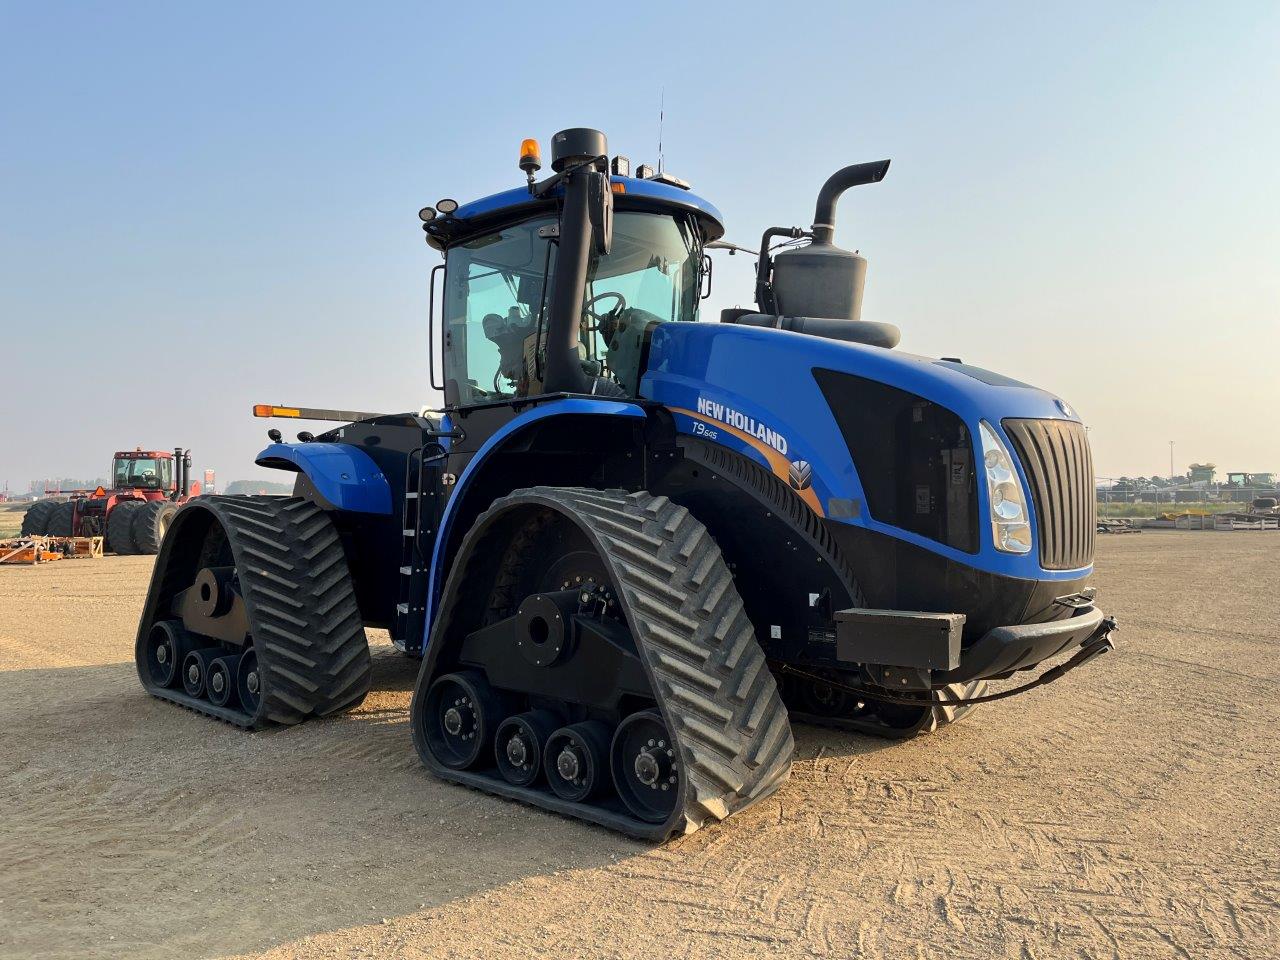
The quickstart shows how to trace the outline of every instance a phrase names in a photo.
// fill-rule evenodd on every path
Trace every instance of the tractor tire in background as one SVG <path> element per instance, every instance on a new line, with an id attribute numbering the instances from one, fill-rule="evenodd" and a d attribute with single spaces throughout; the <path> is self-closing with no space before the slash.
<path id="1" fill-rule="evenodd" d="M 297 497 L 201 496 L 186 503 L 173 516 L 156 561 L 135 644 L 135 663 L 144 688 L 154 696 L 246 729 L 299 722 L 353 708 L 362 702 L 371 684 L 371 657 L 340 536 L 329 516 L 312 502 Z"/>
<path id="2" fill-rule="evenodd" d="M 46 535 L 50 518 L 58 505 L 55 501 L 43 500 L 35 503 L 24 514 L 21 526 L 21 536 L 39 536 Z"/>
<path id="3" fill-rule="evenodd" d="M 729 570 L 713 537 L 688 509 L 648 492 L 540 487 L 518 490 L 496 501 L 472 526 L 459 548 L 411 704 L 410 724 L 423 763 L 437 776 L 653 841 L 691 832 L 756 803 L 776 790 L 789 774 L 794 746 L 788 717 Z"/>
<path id="4" fill-rule="evenodd" d="M 141 501 L 122 501 L 112 509 L 107 519 L 104 547 L 106 551 L 121 555 L 134 555 L 140 552 L 134 537 L 134 521 L 138 512 L 146 505 Z"/>
<path id="5" fill-rule="evenodd" d="M 73 535 L 75 508 L 75 503 L 70 501 L 57 504 L 49 516 L 45 532 L 48 536 L 68 537 Z"/>
<path id="6" fill-rule="evenodd" d="M 166 532 L 180 505 L 168 500 L 158 500 L 145 503 L 134 514 L 132 525 L 132 540 L 137 552 L 146 555 L 154 555 L 158 553 Z"/>

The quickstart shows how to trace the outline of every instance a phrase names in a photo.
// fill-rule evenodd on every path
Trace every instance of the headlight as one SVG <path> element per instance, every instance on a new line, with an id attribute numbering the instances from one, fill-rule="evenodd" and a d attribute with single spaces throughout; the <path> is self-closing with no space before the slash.
<path id="1" fill-rule="evenodd" d="M 988 423 L 982 420 L 979 425 L 991 515 L 991 531 L 994 546 L 1003 552 L 1026 554 L 1031 550 L 1031 534 L 1025 494 L 1008 450 Z"/>

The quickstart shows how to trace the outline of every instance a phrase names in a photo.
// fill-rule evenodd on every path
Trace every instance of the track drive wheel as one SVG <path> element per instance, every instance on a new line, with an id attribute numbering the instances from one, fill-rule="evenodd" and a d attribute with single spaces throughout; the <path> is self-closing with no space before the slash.
<path id="1" fill-rule="evenodd" d="M 58 505 L 55 501 L 43 500 L 35 503 L 24 514 L 20 531 L 22 536 L 40 536 L 46 534 L 50 517 Z"/>
<path id="2" fill-rule="evenodd" d="M 121 555 L 134 555 L 140 552 L 133 535 L 134 521 L 138 513 L 145 505 L 142 501 L 130 500 L 118 503 L 107 516 L 105 550 Z"/>
<path id="3" fill-rule="evenodd" d="M 411 706 L 411 727 L 419 754 L 430 770 L 446 779 L 657 841 L 723 819 L 773 793 L 789 772 L 794 747 L 788 717 L 720 550 L 703 525 L 685 507 L 646 492 L 540 487 L 519 490 L 498 500 L 471 526 L 453 563 Z M 456 730 L 482 729 L 483 751 L 445 749 L 440 736 L 448 706 L 471 708 L 453 678 L 482 676 L 506 705 L 481 725 L 464 714 Z"/>
<path id="4" fill-rule="evenodd" d="M 74 502 L 69 501 L 56 504 L 54 508 L 50 513 L 45 533 L 50 536 L 69 537 L 73 535 L 74 519 L 76 506 Z"/>
<path id="5" fill-rule="evenodd" d="M 153 555 L 157 554 L 166 532 L 180 505 L 168 500 L 147 501 L 134 513 L 131 529 L 131 539 L 138 553 L 146 555 Z"/>
<path id="6" fill-rule="evenodd" d="M 139 678 L 151 694 L 242 727 L 254 728 L 273 723 L 292 724 L 357 706 L 368 692 L 371 669 L 369 652 L 349 570 L 338 533 L 327 514 L 302 498 L 204 496 L 191 501 L 174 515 L 156 562 L 135 648 Z M 158 663 L 166 639 L 182 657 L 180 672 L 168 683 Z"/>

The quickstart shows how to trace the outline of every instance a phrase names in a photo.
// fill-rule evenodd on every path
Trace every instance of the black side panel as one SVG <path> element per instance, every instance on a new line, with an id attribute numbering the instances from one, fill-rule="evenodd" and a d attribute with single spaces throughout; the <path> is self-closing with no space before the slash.
<path id="1" fill-rule="evenodd" d="M 963 421 L 949 410 L 909 392 L 879 382 L 836 371 L 815 369 L 813 373 L 838 423 L 866 493 L 870 515 L 880 521 L 970 553 L 978 551 L 978 519 L 973 441 Z"/>

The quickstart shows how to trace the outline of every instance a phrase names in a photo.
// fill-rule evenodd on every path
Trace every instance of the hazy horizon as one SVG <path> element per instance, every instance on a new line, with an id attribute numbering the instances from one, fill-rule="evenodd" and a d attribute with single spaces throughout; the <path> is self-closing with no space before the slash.
<path id="1" fill-rule="evenodd" d="M 1063 396 L 1090 425 L 1098 476 L 1169 474 L 1169 440 L 1175 441 L 1175 473 L 1200 460 L 1227 470 L 1280 472 L 1280 388 L 1269 363 L 1280 354 L 1280 177 L 1275 103 L 1280 102 L 1280 8 L 1273 4 L 1129 6 L 1071 5 L 1070 16 L 1020 5 L 844 5 L 792 7 L 779 23 L 776 5 L 647 5 L 642 13 L 604 8 L 590 23 L 560 22 L 525 4 L 459 10 L 380 4 L 376 16 L 329 4 L 119 5 L 0 5 L 4 146 L 0 153 L 0 345 L 7 362 L 0 481 L 21 492 L 32 478 L 103 475 L 113 449 L 193 447 L 197 474 L 212 467 L 222 481 L 280 478 L 252 464 L 271 424 L 248 415 L 255 401 L 393 411 L 438 402 L 427 386 L 426 281 L 439 256 L 422 242 L 415 211 L 445 195 L 463 201 L 520 184 L 519 140 L 585 124 L 605 130 L 613 152 L 656 161 L 659 93 L 665 89 L 665 165 L 725 213 L 729 240 L 754 247 L 766 225 L 810 223 L 817 187 L 841 164 L 892 157 L 885 182 L 845 195 L 835 241 L 870 260 L 864 317 L 900 325 L 903 350 L 984 365 Z M 719 254 L 704 320 L 751 298 L 751 260 Z"/>

